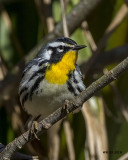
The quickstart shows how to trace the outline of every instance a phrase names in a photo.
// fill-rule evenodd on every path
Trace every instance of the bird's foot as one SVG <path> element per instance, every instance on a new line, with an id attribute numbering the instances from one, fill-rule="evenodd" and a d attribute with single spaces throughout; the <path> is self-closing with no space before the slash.
<path id="1" fill-rule="evenodd" d="M 33 136 L 38 140 L 40 140 L 37 135 L 36 133 L 38 130 L 38 119 L 39 119 L 41 115 L 38 115 L 38 116 L 34 118 L 31 124 L 30 131 L 29 129 L 29 134 L 30 140 Z"/>
<path id="2" fill-rule="evenodd" d="M 65 100 L 65 105 L 64 103 L 63 109 L 66 110 L 67 113 L 69 113 L 69 110 L 68 109 L 71 104 L 72 103 L 68 100 Z"/>

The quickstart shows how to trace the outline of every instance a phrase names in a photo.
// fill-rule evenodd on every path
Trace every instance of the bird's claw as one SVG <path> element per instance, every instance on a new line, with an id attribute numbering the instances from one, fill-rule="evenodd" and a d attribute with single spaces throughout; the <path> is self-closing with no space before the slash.
<path id="1" fill-rule="evenodd" d="M 37 140 L 40 140 L 37 135 L 36 133 L 38 130 L 38 124 L 37 120 L 39 119 L 41 115 L 38 115 L 38 116 L 34 118 L 31 125 L 29 135 L 31 139 L 33 135 Z"/>

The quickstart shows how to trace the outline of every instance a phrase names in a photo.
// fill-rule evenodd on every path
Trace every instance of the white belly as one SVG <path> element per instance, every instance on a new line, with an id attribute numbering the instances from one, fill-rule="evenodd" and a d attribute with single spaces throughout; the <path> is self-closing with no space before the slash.
<path id="1" fill-rule="evenodd" d="M 24 105 L 25 110 L 30 114 L 34 116 L 37 116 L 41 114 L 41 119 L 45 118 L 46 117 L 52 113 L 57 109 L 64 106 L 64 101 L 66 100 L 70 100 L 75 97 L 74 96 L 68 89 L 66 84 L 62 85 L 54 84 L 50 84 L 45 80 L 44 80 L 40 83 L 40 87 L 38 87 L 43 89 L 38 92 L 38 95 L 34 94 L 32 98 L 32 101 L 28 100 Z"/>

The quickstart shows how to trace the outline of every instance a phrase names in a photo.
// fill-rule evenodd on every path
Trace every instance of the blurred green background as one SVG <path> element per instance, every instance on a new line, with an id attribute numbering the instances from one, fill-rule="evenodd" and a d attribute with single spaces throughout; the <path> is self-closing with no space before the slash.
<path id="1" fill-rule="evenodd" d="M 107 86 L 99 93 L 88 102 L 90 112 L 86 113 L 90 118 L 84 118 L 82 113 L 80 112 L 76 114 L 70 114 L 67 118 L 70 124 L 72 134 L 75 157 L 76 160 L 99 160 L 102 156 L 106 159 L 115 160 L 128 152 L 128 95 L 128 72 L 125 72 L 122 76 L 111 85 Z M 30 51 L 37 46 L 41 40 L 49 34 L 49 27 L 47 21 L 49 13 L 52 19 L 52 23 L 53 27 L 62 20 L 61 11 L 62 11 L 59 0 L 50 1 L 50 9 L 47 10 L 47 0 L 42 0 L 2 0 L 0 3 L 0 83 L 2 83 L 7 75 L 17 73 L 16 66 L 27 56 Z M 100 41 L 104 41 L 103 37 L 107 34 L 106 30 L 113 21 L 116 16 L 118 21 L 120 21 L 113 33 L 109 35 L 102 48 L 101 49 L 99 54 L 104 54 L 104 52 L 109 51 L 117 47 L 128 44 L 128 13 L 122 19 L 118 14 L 122 15 L 125 13 L 120 12 L 121 6 L 126 5 L 125 1 L 119 0 L 102 0 L 90 13 L 85 20 L 88 25 L 88 29 L 84 30 L 81 24 L 70 37 L 79 44 L 86 44 L 88 47 L 80 52 L 78 62 L 80 66 L 84 63 L 87 64 L 89 58 L 93 57 L 95 50 L 92 45 L 88 35 L 88 30 L 92 37 L 97 47 Z M 0 142 L 5 145 L 12 141 L 16 137 L 25 131 L 24 126 L 27 116 L 22 109 L 19 102 L 18 91 L 18 87 L 15 92 L 11 97 L 2 99 L 0 103 Z M 48 138 L 50 134 L 45 133 L 40 137 L 41 141 L 39 142 L 35 140 L 23 149 L 21 152 L 32 155 L 39 155 L 41 159 L 52 159 L 52 152 L 54 147 L 50 150 Z M 58 159 L 71 159 L 66 139 L 65 130 L 61 124 L 57 133 L 59 136 L 59 148 Z M 84 82 L 87 87 L 89 84 L 100 77 L 103 73 L 104 68 L 102 68 L 100 72 L 93 73 L 85 76 Z M 74 7 L 80 3 L 80 0 L 66 0 L 66 14 L 68 14 Z M 89 138 L 89 126 L 92 130 L 94 129 L 94 139 Z M 117 65 L 116 60 L 113 64 L 105 66 L 106 69 L 110 69 Z M 91 156 L 93 152 L 89 144 L 91 139 L 92 141 L 95 155 Z M 118 153 L 111 153 L 103 154 L 103 151 L 113 151 Z M 98 151 L 98 139 L 96 142 L 97 137 L 99 137 L 100 146 Z M 98 122 L 98 129 L 94 122 Z M 95 135 L 96 129 L 97 131 L 97 135 Z M 104 139 L 104 135 L 108 137 Z M 95 68 L 95 65 L 91 66 Z M 104 144 L 106 148 L 104 149 Z"/>

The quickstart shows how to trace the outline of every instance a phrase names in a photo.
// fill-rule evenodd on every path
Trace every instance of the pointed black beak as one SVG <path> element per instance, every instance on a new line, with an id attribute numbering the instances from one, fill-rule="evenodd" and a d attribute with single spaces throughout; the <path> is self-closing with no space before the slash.
<path id="1" fill-rule="evenodd" d="M 72 49 L 75 50 L 79 50 L 84 48 L 88 46 L 82 45 L 77 46 L 79 45 L 76 46 Z"/>

